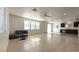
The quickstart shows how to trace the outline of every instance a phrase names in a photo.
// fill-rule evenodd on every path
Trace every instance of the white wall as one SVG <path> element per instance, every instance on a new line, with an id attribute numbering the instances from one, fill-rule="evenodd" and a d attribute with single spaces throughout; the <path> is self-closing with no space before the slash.
<path id="1" fill-rule="evenodd" d="M 21 16 L 11 15 L 10 13 L 9 18 L 10 26 L 9 24 L 10 28 L 10 33 L 13 33 L 17 30 L 23 30 L 24 28 L 24 20 L 28 18 L 19 17 Z M 30 34 L 43 33 L 47 32 L 47 27 L 46 22 L 40 22 L 40 29 L 38 30 L 29 30 L 28 33 Z"/>
<path id="2" fill-rule="evenodd" d="M 1 52 L 7 51 L 7 48 L 9 40 L 8 38 L 9 36 L 9 27 L 8 29 L 9 25 L 8 27 L 9 23 L 8 18 L 9 20 L 8 15 L 8 8 L 5 8 L 5 19 L 4 17 L 5 21 L 5 31 L 2 33 L 0 33 L 0 52 L 3 51 Z"/>
<path id="3" fill-rule="evenodd" d="M 24 27 L 24 21 L 23 23 L 24 18 L 16 16 L 10 15 L 9 18 L 9 25 L 10 33 L 14 33 L 15 30 L 23 30 L 24 29 L 23 25 Z"/>

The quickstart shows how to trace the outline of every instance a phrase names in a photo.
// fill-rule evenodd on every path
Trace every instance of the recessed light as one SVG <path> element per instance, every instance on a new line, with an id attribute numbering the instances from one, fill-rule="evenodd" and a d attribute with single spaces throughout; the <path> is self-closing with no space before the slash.
<path id="1" fill-rule="evenodd" d="M 65 12 L 64 15 L 67 15 Z"/>

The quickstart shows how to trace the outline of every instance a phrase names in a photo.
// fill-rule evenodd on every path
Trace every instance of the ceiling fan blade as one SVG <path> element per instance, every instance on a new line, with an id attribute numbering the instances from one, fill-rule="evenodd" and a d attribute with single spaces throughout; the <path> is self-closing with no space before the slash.
<path id="1" fill-rule="evenodd" d="M 47 13 L 43 14 L 47 17 L 52 17 L 47 14 Z"/>

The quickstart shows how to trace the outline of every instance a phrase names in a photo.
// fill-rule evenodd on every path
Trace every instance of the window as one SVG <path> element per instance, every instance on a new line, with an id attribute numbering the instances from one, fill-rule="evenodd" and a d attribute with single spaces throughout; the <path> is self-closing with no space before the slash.
<path id="1" fill-rule="evenodd" d="M 40 29 L 40 22 L 34 21 L 32 21 L 24 20 L 24 29 L 27 30 L 31 29 L 32 30 L 36 29 Z"/>
<path id="2" fill-rule="evenodd" d="M 31 21 L 31 29 L 35 29 L 35 24 L 36 26 L 35 22 L 36 21 Z"/>
<path id="3" fill-rule="evenodd" d="M 25 30 L 29 30 L 30 28 L 30 21 L 26 20 L 24 20 L 24 28 Z"/>
<path id="4" fill-rule="evenodd" d="M 40 29 L 40 22 L 36 22 L 36 29 Z"/>
<path id="5" fill-rule="evenodd" d="M 4 21 L 4 8 L 2 7 L 0 7 L 0 33 L 4 32 L 5 31 L 5 27 L 4 29 L 5 26 Z"/>

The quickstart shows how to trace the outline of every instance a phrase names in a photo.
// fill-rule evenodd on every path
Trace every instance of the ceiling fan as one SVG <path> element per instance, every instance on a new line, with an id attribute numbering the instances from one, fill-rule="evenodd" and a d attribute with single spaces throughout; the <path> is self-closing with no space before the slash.
<path id="1" fill-rule="evenodd" d="M 48 17 L 52 17 L 47 13 L 49 12 L 43 14 L 45 15 L 43 16 Z"/>
<path id="2" fill-rule="evenodd" d="M 41 12 L 42 16 L 45 17 L 51 17 L 51 14 L 50 16 L 48 12 Z M 38 10 L 35 8 L 32 10 L 35 12 Z"/>

